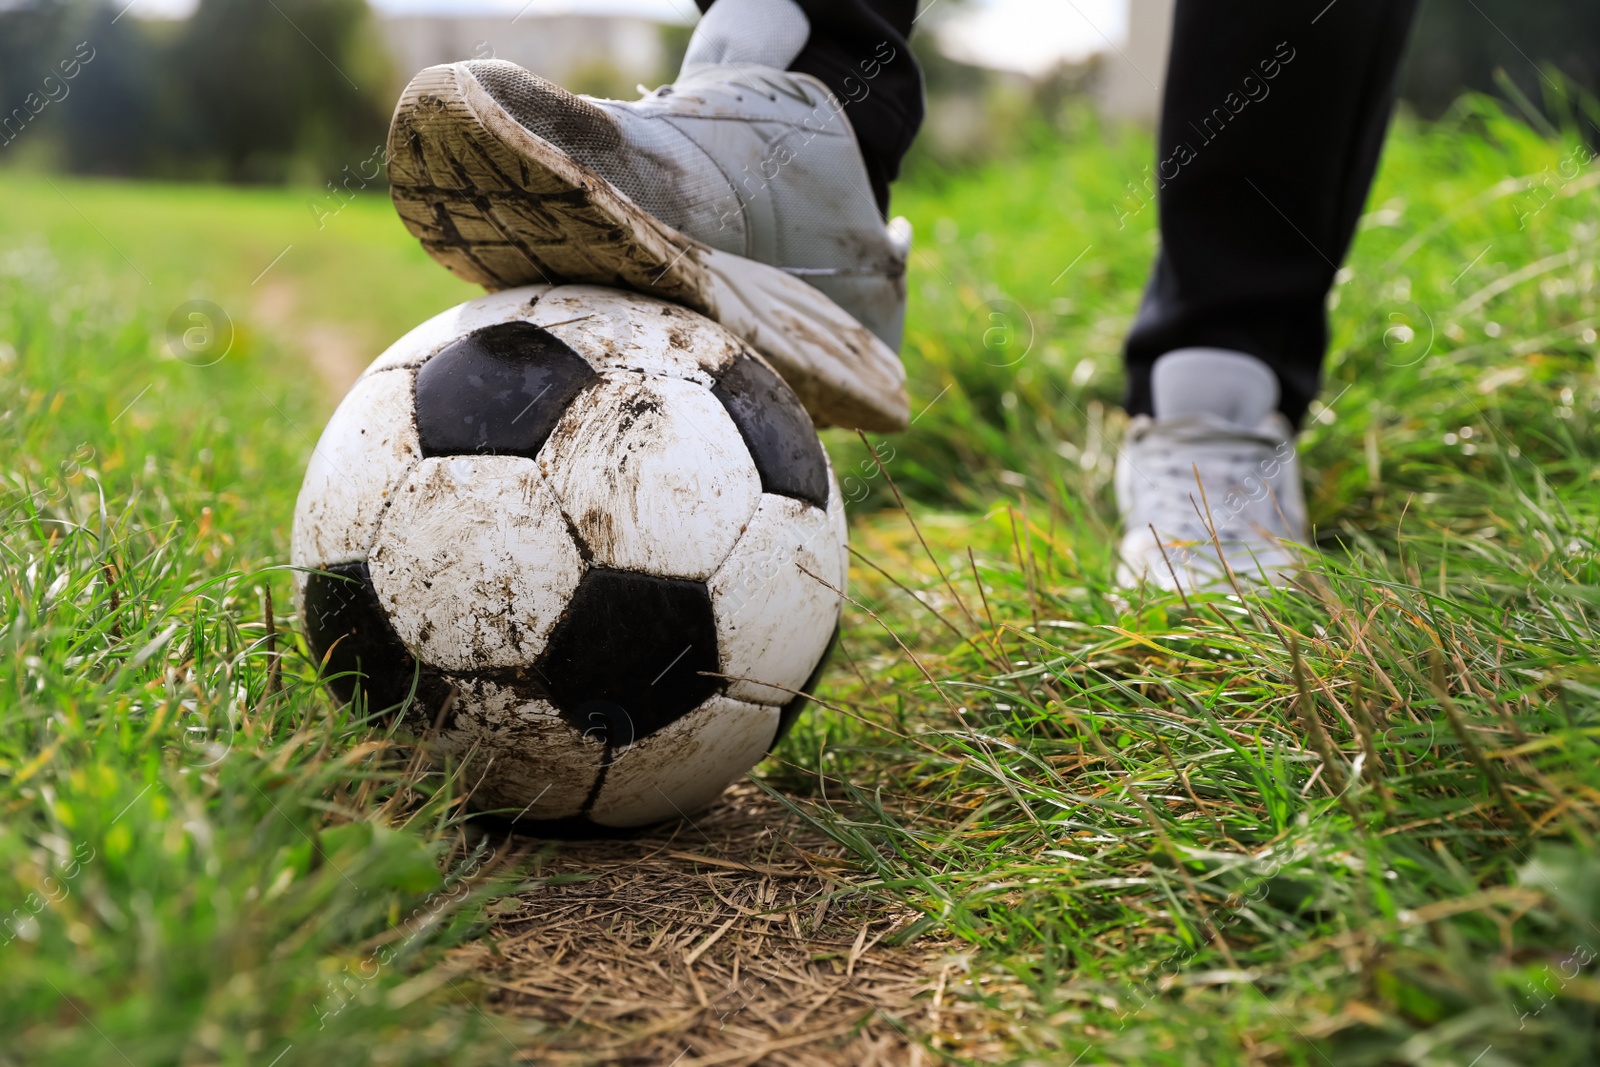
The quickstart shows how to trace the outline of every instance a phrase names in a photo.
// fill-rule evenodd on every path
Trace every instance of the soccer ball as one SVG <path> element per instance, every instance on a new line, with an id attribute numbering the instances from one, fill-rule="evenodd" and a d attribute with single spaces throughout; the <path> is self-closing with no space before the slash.
<path id="1" fill-rule="evenodd" d="M 372 710 L 404 706 L 411 726 L 447 755 L 475 754 L 467 782 L 475 806 L 556 830 L 634 827 L 693 813 L 769 752 L 800 714 L 836 633 L 848 561 L 843 503 L 826 454 L 799 400 L 766 363 L 719 325 L 674 304 L 611 289 L 572 285 L 510 289 L 455 307 L 409 332 L 368 368 L 335 412 L 311 459 L 295 512 L 291 554 L 305 636 L 337 697 L 349 702 L 359 690 Z"/>

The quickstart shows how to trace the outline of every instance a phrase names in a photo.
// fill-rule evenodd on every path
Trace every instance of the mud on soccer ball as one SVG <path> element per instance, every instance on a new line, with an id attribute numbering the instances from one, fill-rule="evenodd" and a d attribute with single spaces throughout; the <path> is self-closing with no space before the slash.
<path id="1" fill-rule="evenodd" d="M 683 308 L 646 297 L 593 286 L 531 286 L 488 295 L 438 315 L 402 338 L 368 368 L 335 412 L 311 458 L 294 517 L 291 555 L 304 634 L 336 696 L 377 709 L 400 709 L 417 735 L 439 727 L 432 746 L 446 755 L 473 756 L 465 781 L 478 808 L 562 829 L 633 827 L 694 813 L 767 754 L 799 715 L 836 634 L 848 560 L 843 503 L 826 455 L 799 400 L 766 363 L 722 327 Z"/>

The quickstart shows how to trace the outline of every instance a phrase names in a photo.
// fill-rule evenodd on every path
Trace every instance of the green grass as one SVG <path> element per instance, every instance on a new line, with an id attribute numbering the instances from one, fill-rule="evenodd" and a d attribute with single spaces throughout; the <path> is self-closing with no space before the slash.
<path id="1" fill-rule="evenodd" d="M 843 650 L 814 712 L 760 776 L 848 851 L 860 898 L 907 904 L 972 953 L 946 994 L 986 1004 L 984 1031 L 922 1035 L 957 1060 L 988 1040 L 1021 1062 L 1573 1065 L 1592 1061 L 1600 993 L 1592 960 L 1600 950 L 1600 669 L 1596 669 L 1600 252 L 1596 164 L 1552 181 L 1571 150 L 1471 102 L 1440 127 L 1397 129 L 1335 305 L 1329 381 L 1300 447 L 1321 556 L 1304 592 L 1123 603 L 1110 595 L 1118 347 L 1154 247 L 1154 213 L 1124 196 L 1151 154 L 1146 137 L 1094 129 L 987 170 L 900 189 L 895 206 L 918 226 L 907 355 L 918 422 L 872 460 L 857 439 L 830 434 L 864 561 L 856 570 Z M 301 359 L 295 322 L 341 323 L 371 351 L 469 292 L 425 261 L 378 198 L 359 199 L 319 230 L 303 194 L 91 183 L 6 175 L 0 182 L 0 1064 L 501 1063 L 540 1039 L 528 1024 L 483 1010 L 481 989 L 443 964 L 448 950 L 484 929 L 483 902 L 518 883 L 464 833 L 453 782 L 409 767 L 403 750 L 319 692 L 288 612 L 287 528 L 300 473 L 331 400 Z M 194 297 L 216 302 L 239 328 L 227 357 L 204 368 L 174 357 L 165 338 L 171 310 Z M 260 295 L 270 285 L 293 288 L 292 316 Z"/>
<path id="2" fill-rule="evenodd" d="M 0 1063 L 257 1063 L 292 1045 L 314 1061 L 437 1063 L 475 1045 L 484 1020 L 474 1012 L 419 1020 L 384 999 L 471 925 L 472 879 L 485 876 L 455 832 L 448 794 L 419 796 L 381 748 L 382 733 L 328 703 L 295 657 L 284 555 L 296 485 L 330 402 L 298 359 L 251 322 L 252 279 L 289 243 L 275 282 L 303 286 L 308 307 L 333 316 L 354 305 L 368 330 L 397 337 L 414 319 L 457 300 L 465 289 L 424 264 L 377 201 L 352 206 L 319 234 L 297 195 L 7 179 L 0 259 L 0 452 L 5 458 L 0 566 L 0 768 L 5 816 L 0 834 Z M 176 358 L 165 337 L 171 309 L 198 295 L 232 311 L 238 338 L 221 362 Z M 392 959 L 377 969 L 357 946 L 393 930 Z"/>
<path id="3" fill-rule="evenodd" d="M 1600 989 L 1589 962 L 1600 949 L 1596 771 L 1597 445 L 1600 225 L 1592 164 L 1520 226 L 1569 149 L 1546 143 L 1479 102 L 1442 128 L 1398 130 L 1336 298 L 1328 384 L 1300 445 L 1321 558 L 1307 592 L 1266 598 L 1120 604 L 1109 593 L 1117 349 L 1151 244 L 1149 211 L 1118 230 L 1119 176 L 1138 172 L 1143 145 L 1115 159 L 1077 148 L 903 198 L 899 207 L 950 240 L 924 241 L 910 335 L 912 376 L 928 409 L 865 492 L 879 500 L 886 480 L 945 509 L 921 520 L 928 553 L 897 516 L 857 525 L 856 549 L 941 609 L 948 628 L 868 569 L 857 594 L 897 630 L 897 641 L 863 618 L 850 647 L 864 672 L 837 678 L 834 700 L 855 715 L 817 718 L 785 751 L 795 767 L 774 779 L 797 791 L 827 775 L 829 803 L 796 805 L 856 853 L 882 888 L 978 948 L 981 997 L 995 1006 L 1009 1044 L 1052 1062 L 1559 1063 L 1591 1062 Z M 986 300 L 1009 300 L 1033 316 L 1035 346 L 1013 369 L 972 341 L 968 321 Z M 919 653 L 921 669 L 898 656 L 900 641 Z"/>

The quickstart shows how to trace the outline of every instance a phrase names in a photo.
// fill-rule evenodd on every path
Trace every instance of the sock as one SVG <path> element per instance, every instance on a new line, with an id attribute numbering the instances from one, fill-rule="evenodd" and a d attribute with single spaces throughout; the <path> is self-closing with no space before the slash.
<path id="1" fill-rule="evenodd" d="M 1209 348 L 1186 348 L 1166 353 L 1154 362 L 1151 373 L 1152 405 L 1156 419 L 1172 419 L 1203 415 L 1210 415 L 1245 428 L 1254 429 L 1277 408 L 1280 392 L 1276 376 L 1264 362 L 1253 356 L 1229 350 Z"/>
<path id="2" fill-rule="evenodd" d="M 810 34 L 809 19 L 793 0 L 717 0 L 695 26 L 683 63 L 684 71 L 696 66 L 719 64 L 746 64 L 786 70 L 806 45 Z"/>

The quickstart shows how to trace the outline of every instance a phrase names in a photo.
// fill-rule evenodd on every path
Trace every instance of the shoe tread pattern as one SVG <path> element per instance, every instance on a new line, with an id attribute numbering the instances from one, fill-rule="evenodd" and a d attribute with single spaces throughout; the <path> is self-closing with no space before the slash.
<path id="1" fill-rule="evenodd" d="M 708 313 L 704 280 L 686 251 L 697 243 L 652 219 L 602 179 L 513 121 L 466 72 L 451 66 L 427 68 L 412 81 L 401 98 L 389 136 L 390 195 L 405 226 L 435 260 L 464 279 L 494 291 L 534 283 L 584 283 L 633 289 Z"/>

